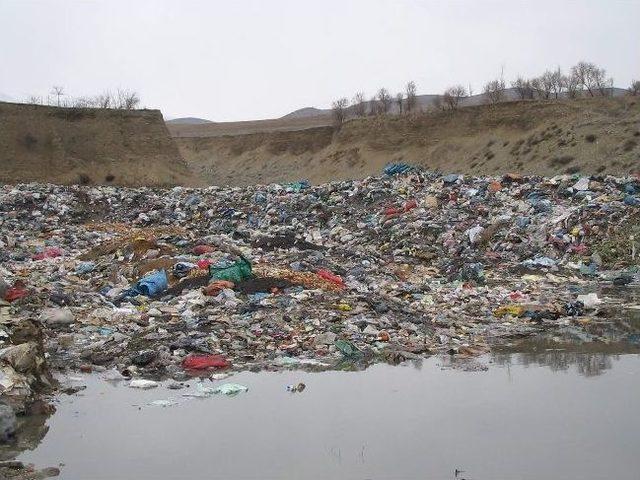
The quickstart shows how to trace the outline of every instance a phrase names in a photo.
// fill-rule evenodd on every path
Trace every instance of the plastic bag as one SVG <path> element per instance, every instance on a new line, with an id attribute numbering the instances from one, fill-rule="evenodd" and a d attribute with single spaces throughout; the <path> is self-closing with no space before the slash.
<path id="1" fill-rule="evenodd" d="M 252 276 L 252 265 L 246 258 L 242 257 L 236 262 L 232 266 L 222 267 L 209 266 L 209 273 L 211 278 L 217 280 L 224 280 L 236 283 L 236 284 Z"/>
<path id="2" fill-rule="evenodd" d="M 146 276 L 139 280 L 133 288 L 134 292 L 151 297 L 158 295 L 168 289 L 168 283 L 166 271 L 162 270 Z"/>
<path id="3" fill-rule="evenodd" d="M 230 363 L 225 358 L 220 355 L 189 355 L 183 359 L 182 364 L 183 368 L 187 369 L 198 370 L 213 368 L 226 368 L 230 366 Z"/>

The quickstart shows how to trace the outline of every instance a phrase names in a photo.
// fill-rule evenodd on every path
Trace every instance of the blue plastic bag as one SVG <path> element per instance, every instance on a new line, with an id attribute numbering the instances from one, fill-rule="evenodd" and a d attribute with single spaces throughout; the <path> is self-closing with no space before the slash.
<path id="1" fill-rule="evenodd" d="M 146 295 L 144 296 L 154 297 L 167 290 L 168 286 L 168 282 L 167 275 L 165 270 L 161 270 L 144 277 L 137 282 L 131 290 L 137 294 Z"/>
<path id="2" fill-rule="evenodd" d="M 391 176 L 393 175 L 405 173 L 413 170 L 413 167 L 405 163 L 390 163 L 385 166 L 383 171 L 385 175 Z"/>

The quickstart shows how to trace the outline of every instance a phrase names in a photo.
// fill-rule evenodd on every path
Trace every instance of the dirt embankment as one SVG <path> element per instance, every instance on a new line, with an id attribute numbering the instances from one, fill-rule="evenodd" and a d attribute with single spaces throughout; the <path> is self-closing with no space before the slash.
<path id="1" fill-rule="evenodd" d="M 133 185 L 165 185 L 193 183 L 190 173 L 165 125 L 160 110 L 121 111 L 117 110 L 62 108 L 20 104 L 0 103 L 0 182 L 9 183 L 35 181 L 67 184 L 71 183 Z"/>
<path id="2" fill-rule="evenodd" d="M 590 174 L 601 173 L 623 174 L 640 170 L 640 102 L 632 98 L 608 99 L 599 98 L 578 100 L 513 102 L 489 106 L 468 107 L 453 111 L 430 113 L 415 116 L 352 120 L 346 123 L 338 133 L 329 126 L 296 131 L 279 131 L 242 135 L 175 139 L 182 155 L 196 176 L 206 183 L 240 185 L 259 183 L 294 181 L 305 178 L 315 183 L 356 178 L 379 173 L 387 162 L 404 162 L 444 172 L 458 172 L 478 175 L 517 171 L 522 173 L 552 175 L 565 172 Z"/>

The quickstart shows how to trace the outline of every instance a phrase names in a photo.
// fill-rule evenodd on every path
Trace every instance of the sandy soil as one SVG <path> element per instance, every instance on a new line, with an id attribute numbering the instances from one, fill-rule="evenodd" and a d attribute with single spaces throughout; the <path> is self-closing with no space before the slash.
<path id="1" fill-rule="evenodd" d="M 144 110 L 132 111 L 64 108 L 6 103 L 0 103 L 0 182 L 10 183 L 32 181 L 59 183 L 114 184 L 123 185 L 164 185 L 193 183 L 190 173 L 165 125 L 160 110 Z"/>

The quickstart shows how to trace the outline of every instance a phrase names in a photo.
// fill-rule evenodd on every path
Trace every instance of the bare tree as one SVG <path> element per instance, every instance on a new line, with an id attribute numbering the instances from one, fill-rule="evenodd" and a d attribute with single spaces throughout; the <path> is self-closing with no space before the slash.
<path id="1" fill-rule="evenodd" d="M 580 80 L 577 76 L 573 74 L 563 75 L 562 78 L 563 85 L 563 89 L 569 99 L 574 99 L 580 96 L 581 90 L 581 85 Z"/>
<path id="2" fill-rule="evenodd" d="M 416 85 L 413 81 L 407 83 L 405 92 L 406 96 L 405 109 L 407 113 L 411 112 L 415 109 L 417 100 Z"/>
<path id="3" fill-rule="evenodd" d="M 581 61 L 571 69 L 571 73 L 578 79 L 582 88 L 586 90 L 592 98 L 597 92 L 604 96 L 607 92 L 607 89 L 611 88 L 614 79 L 606 77 L 606 70 L 592 63 Z"/>
<path id="4" fill-rule="evenodd" d="M 107 109 L 111 107 L 113 102 L 113 98 L 110 92 L 108 90 L 102 94 L 97 95 L 94 99 L 94 105 L 98 108 Z"/>
<path id="5" fill-rule="evenodd" d="M 551 91 L 556 99 L 558 99 L 563 90 L 564 85 L 563 82 L 563 75 L 560 66 L 550 74 L 550 79 Z"/>
<path id="6" fill-rule="evenodd" d="M 518 96 L 521 100 L 533 99 L 533 89 L 531 85 L 531 81 L 522 77 L 523 76 L 518 76 L 515 80 L 511 82 L 511 86 L 516 92 Z"/>
<path id="7" fill-rule="evenodd" d="M 629 95 L 634 96 L 640 96 L 640 80 L 632 80 L 631 84 L 628 90 Z"/>
<path id="8" fill-rule="evenodd" d="M 390 94 L 386 88 L 381 88 L 378 92 L 377 96 L 379 103 L 379 109 L 381 114 L 386 114 L 389 112 L 392 102 L 392 98 Z"/>
<path id="9" fill-rule="evenodd" d="M 60 104 L 60 97 L 66 94 L 64 92 L 64 87 L 60 86 L 53 86 L 51 92 L 51 94 L 57 97 L 57 105 L 59 108 Z"/>
<path id="10" fill-rule="evenodd" d="M 357 92 L 353 98 L 353 109 L 354 113 L 357 117 L 361 117 L 365 116 L 366 112 L 366 103 L 365 96 L 363 92 Z"/>
<path id="11" fill-rule="evenodd" d="M 605 69 L 596 69 L 593 74 L 592 79 L 594 85 L 597 90 L 601 96 L 608 96 L 612 95 L 613 79 L 612 77 L 607 78 Z"/>
<path id="12" fill-rule="evenodd" d="M 140 100 L 136 92 L 127 90 L 118 89 L 115 99 L 115 108 L 121 109 L 132 110 L 136 108 L 139 104 Z"/>
<path id="13" fill-rule="evenodd" d="M 533 97 L 536 98 L 543 98 L 544 96 L 542 85 L 539 77 L 536 77 L 529 80 L 529 84 L 531 88 Z"/>
<path id="14" fill-rule="evenodd" d="M 548 99 L 551 97 L 554 81 L 554 76 L 552 71 L 546 70 L 539 78 L 538 89 L 541 95 L 541 98 Z"/>
<path id="15" fill-rule="evenodd" d="M 397 105 L 399 114 L 402 114 L 403 112 L 404 96 L 402 92 L 398 93 L 397 93 L 395 100 L 396 104 Z"/>
<path id="16" fill-rule="evenodd" d="M 27 105 L 28 104 L 39 105 L 43 104 L 43 102 L 42 97 L 34 95 L 30 95 L 26 100 Z"/>
<path id="17" fill-rule="evenodd" d="M 70 98 L 69 105 L 70 106 L 74 108 L 89 108 L 93 106 L 94 106 L 93 99 L 86 97 L 79 97 L 75 98 Z"/>
<path id="18" fill-rule="evenodd" d="M 466 97 L 466 90 L 464 86 L 460 85 L 456 85 L 446 89 L 443 95 L 443 99 L 446 105 L 452 110 L 457 109 L 460 99 Z"/>
<path id="19" fill-rule="evenodd" d="M 505 95 L 505 82 L 501 77 L 500 79 L 496 79 L 489 82 L 485 85 L 483 90 L 488 99 L 489 99 L 490 103 L 495 104 L 503 100 Z"/>
<path id="20" fill-rule="evenodd" d="M 346 115 L 346 109 L 348 105 L 348 98 L 340 98 L 332 103 L 332 113 L 335 127 L 340 128 L 344 122 Z"/>

